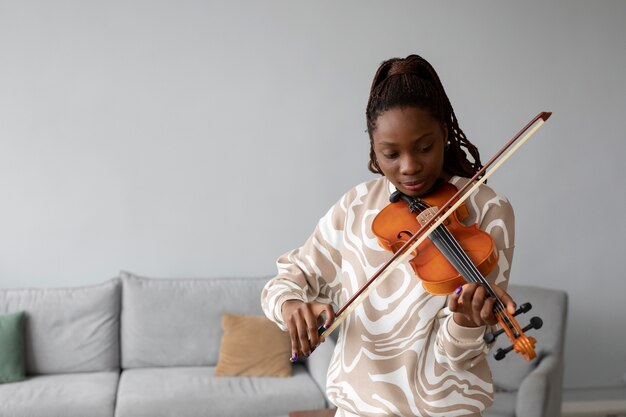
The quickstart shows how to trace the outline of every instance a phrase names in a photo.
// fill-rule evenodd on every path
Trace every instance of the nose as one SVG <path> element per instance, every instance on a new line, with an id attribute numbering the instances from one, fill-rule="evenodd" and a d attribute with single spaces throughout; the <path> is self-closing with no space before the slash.
<path id="1" fill-rule="evenodd" d="M 422 169 L 423 165 L 419 159 L 413 156 L 408 155 L 401 159 L 400 173 L 404 175 L 409 176 L 419 173 Z"/>

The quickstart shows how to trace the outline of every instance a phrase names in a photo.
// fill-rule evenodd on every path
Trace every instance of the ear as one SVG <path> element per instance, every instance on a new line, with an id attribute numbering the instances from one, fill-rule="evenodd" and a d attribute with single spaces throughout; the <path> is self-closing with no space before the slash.
<path id="1" fill-rule="evenodd" d="M 450 143 L 448 133 L 449 135 L 449 131 L 447 125 L 444 123 L 441 124 L 444 140 L 444 148 L 446 149 L 449 147 Z"/>

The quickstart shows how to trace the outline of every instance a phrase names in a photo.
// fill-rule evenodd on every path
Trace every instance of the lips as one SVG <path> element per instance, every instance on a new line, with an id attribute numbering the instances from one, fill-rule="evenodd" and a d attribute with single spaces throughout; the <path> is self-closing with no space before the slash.
<path id="1" fill-rule="evenodd" d="M 423 191 L 426 185 L 427 181 L 425 180 L 414 180 L 410 181 L 404 181 L 401 183 L 404 188 L 412 192 L 418 192 Z"/>
<path id="2" fill-rule="evenodd" d="M 427 180 L 426 179 L 422 179 L 420 180 L 404 181 L 403 180 L 402 185 L 408 187 L 412 187 L 419 186 L 425 184 Z"/>
<path id="3" fill-rule="evenodd" d="M 414 186 L 425 182 L 427 180 L 414 180 L 412 181 L 403 181 L 402 184 L 406 186 Z"/>

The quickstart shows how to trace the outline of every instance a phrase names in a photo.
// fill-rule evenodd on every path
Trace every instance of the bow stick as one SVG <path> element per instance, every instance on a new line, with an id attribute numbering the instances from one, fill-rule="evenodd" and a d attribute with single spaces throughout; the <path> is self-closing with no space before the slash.
<path id="1" fill-rule="evenodd" d="M 536 132 L 551 115 L 551 112 L 541 112 L 525 126 L 499 151 L 453 196 L 427 221 L 421 227 L 368 281 L 365 285 L 358 290 L 338 311 L 335 319 L 329 328 L 319 327 L 318 332 L 324 339 L 341 324 L 354 309 L 364 301 L 366 297 L 390 275 L 393 270 L 406 260 L 417 247 L 440 225 L 481 185 L 514 153 Z M 518 142 L 516 141 L 531 127 L 533 128 Z"/>

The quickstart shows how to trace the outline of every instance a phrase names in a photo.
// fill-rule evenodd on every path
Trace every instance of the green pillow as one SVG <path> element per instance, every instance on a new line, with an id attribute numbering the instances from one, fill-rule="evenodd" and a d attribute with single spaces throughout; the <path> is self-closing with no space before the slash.
<path id="1" fill-rule="evenodd" d="M 0 383 L 16 382 L 25 379 L 24 326 L 24 312 L 11 313 L 13 314 L 0 315 Z"/>

